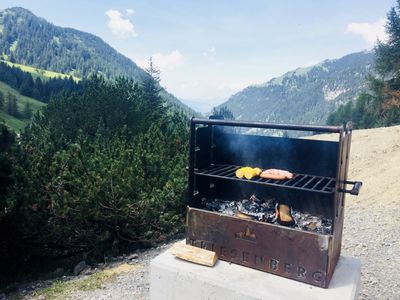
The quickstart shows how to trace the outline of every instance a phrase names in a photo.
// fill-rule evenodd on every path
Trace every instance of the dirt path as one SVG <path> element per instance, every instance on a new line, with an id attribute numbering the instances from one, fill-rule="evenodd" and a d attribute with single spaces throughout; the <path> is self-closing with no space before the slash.
<path id="1" fill-rule="evenodd" d="M 363 186 L 359 196 L 346 195 L 346 206 L 342 250 L 342 254 L 359 258 L 362 264 L 360 299 L 400 299 L 400 209 L 400 126 L 353 131 L 349 172 L 349 179 L 363 181 Z M 332 138 L 325 135 L 321 135 L 317 139 Z"/>
<path id="2" fill-rule="evenodd" d="M 351 148 L 350 179 L 355 179 L 363 181 L 362 191 L 358 197 L 348 196 L 346 200 L 345 222 L 344 227 L 343 254 L 360 258 L 362 265 L 362 273 L 360 299 L 400 299 L 400 126 L 394 127 L 355 131 Z"/>
<path id="3" fill-rule="evenodd" d="M 362 271 L 360 299 L 400 299 L 400 157 L 400 126 L 394 127 L 355 131 L 352 138 L 351 161 L 349 179 L 364 181 L 360 196 L 347 196 L 346 204 L 342 254 L 359 258 L 362 264 Z M 100 289 L 88 291 L 78 291 L 68 295 L 73 299 L 149 299 L 149 261 L 169 246 L 167 244 L 163 247 L 147 251 L 139 254 L 136 263 L 141 267 L 129 272 L 120 274 L 111 282 L 103 284 Z M 332 139 L 332 137 L 324 135 L 316 138 Z M 24 299 L 33 299 L 25 294 Z"/>

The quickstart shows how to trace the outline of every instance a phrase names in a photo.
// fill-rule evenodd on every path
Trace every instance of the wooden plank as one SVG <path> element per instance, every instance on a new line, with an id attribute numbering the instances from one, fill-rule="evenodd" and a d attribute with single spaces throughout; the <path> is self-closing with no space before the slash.
<path id="1" fill-rule="evenodd" d="M 179 242 L 173 245 L 171 249 L 171 254 L 181 259 L 195 263 L 207 266 L 213 267 L 217 260 L 217 255 L 215 252 L 203 249 L 189 245 Z"/>

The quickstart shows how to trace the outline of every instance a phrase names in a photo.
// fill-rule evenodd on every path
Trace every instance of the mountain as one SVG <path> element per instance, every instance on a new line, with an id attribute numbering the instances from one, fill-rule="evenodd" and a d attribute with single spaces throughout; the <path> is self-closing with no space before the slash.
<path id="1" fill-rule="evenodd" d="M 107 77 L 113 77 L 121 75 L 139 79 L 144 77 L 147 74 L 129 59 L 116 51 L 97 36 L 70 28 L 64 28 L 56 26 L 48 22 L 44 19 L 36 16 L 28 10 L 19 7 L 15 7 L 4 10 L 0 12 L 0 53 L 8 60 L 22 64 L 72 75 L 79 77 L 84 77 L 94 73 L 99 73 L 103 74 Z"/>
<path id="2" fill-rule="evenodd" d="M 232 96 L 225 102 L 217 107 L 227 107 L 234 115 L 236 119 L 286 123 L 313 124 L 325 124 L 328 115 L 340 105 L 353 100 L 366 86 L 365 77 L 373 71 L 374 56 L 372 52 L 365 51 L 347 55 L 339 59 L 327 60 L 310 67 L 297 69 L 286 73 L 263 84 L 250 86 Z"/>
<path id="3" fill-rule="evenodd" d="M 100 38 L 92 34 L 73 29 L 56 26 L 42 18 L 38 17 L 28 10 L 20 7 L 15 7 L 0 11 L 0 59 L 24 65 L 74 76 L 79 77 L 85 77 L 91 74 L 101 74 L 108 78 L 114 78 L 118 76 L 123 76 L 142 81 L 148 74 L 128 58 L 119 53 Z M 189 113 L 194 113 L 191 109 L 182 103 L 175 97 L 164 90 L 162 92 L 165 99 Z"/>

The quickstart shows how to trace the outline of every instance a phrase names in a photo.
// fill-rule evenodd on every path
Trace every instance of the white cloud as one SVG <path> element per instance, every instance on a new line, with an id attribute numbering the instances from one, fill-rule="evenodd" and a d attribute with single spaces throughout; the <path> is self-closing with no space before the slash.
<path id="1" fill-rule="evenodd" d="M 134 29 L 134 25 L 131 22 L 131 21 L 123 17 L 123 15 L 117 10 L 110 9 L 105 12 L 109 19 L 107 26 L 111 29 L 112 33 L 118 37 L 123 38 L 134 37 L 137 35 Z"/>
<path id="2" fill-rule="evenodd" d="M 126 9 L 127 16 L 128 15 L 132 15 L 136 12 L 132 9 Z"/>
<path id="3" fill-rule="evenodd" d="M 179 52 L 178 50 L 175 50 L 168 54 L 158 53 L 152 55 L 152 58 L 155 65 L 157 67 L 162 71 L 166 71 L 175 69 L 176 68 L 184 63 L 185 59 L 184 55 Z"/>
<path id="4" fill-rule="evenodd" d="M 201 54 L 205 57 L 215 57 L 216 55 L 216 51 L 215 47 L 212 47 L 208 49 Z"/>
<path id="5" fill-rule="evenodd" d="M 357 35 L 361 35 L 363 39 L 367 42 L 369 46 L 373 46 L 377 40 L 378 39 L 381 41 L 386 41 L 388 37 L 385 31 L 385 26 L 386 20 L 383 18 L 374 23 L 352 23 L 348 24 L 346 31 L 348 33 L 352 33 Z"/>

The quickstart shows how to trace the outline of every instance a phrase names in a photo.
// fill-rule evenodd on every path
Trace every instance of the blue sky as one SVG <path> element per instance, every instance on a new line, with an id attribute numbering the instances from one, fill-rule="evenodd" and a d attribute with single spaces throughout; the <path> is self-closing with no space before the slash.
<path id="1" fill-rule="evenodd" d="M 74 28 L 98 35 L 116 49 L 143 67 L 151 55 L 162 72 L 162 85 L 179 98 L 189 100 L 191 104 L 205 111 L 248 85 L 267 81 L 297 67 L 309 66 L 328 58 L 338 58 L 350 53 L 372 48 L 377 35 L 383 38 L 383 26 L 388 10 L 395 5 L 395 0 L 365 1 L 358 0 L 350 1 L 339 0 L 333 1 L 304 0 L 262 1 L 183 1 L 121 0 L 115 1 L 73 0 L 65 1 L 43 0 L 1 0 L 0 9 L 15 6 L 21 6 L 57 25 Z"/>

